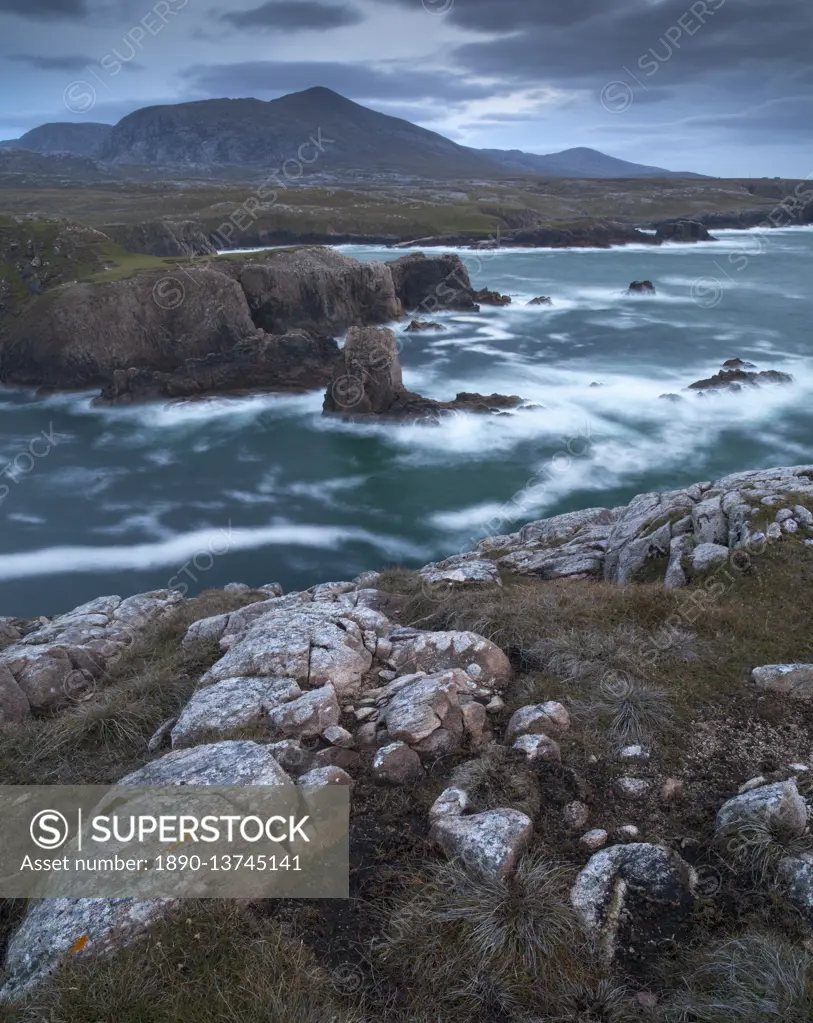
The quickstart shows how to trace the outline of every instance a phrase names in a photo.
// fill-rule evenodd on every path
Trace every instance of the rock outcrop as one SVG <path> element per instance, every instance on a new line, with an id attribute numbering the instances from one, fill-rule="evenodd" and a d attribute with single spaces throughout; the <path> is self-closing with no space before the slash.
<path id="1" fill-rule="evenodd" d="M 787 384 L 793 382 L 793 377 L 786 373 L 774 370 L 753 371 L 757 368 L 749 363 L 744 363 L 740 360 L 729 360 L 718 373 L 708 378 L 690 384 L 688 389 L 702 394 L 715 391 L 738 392 L 747 387 L 757 387 L 763 384 Z"/>
<path id="2" fill-rule="evenodd" d="M 548 578 L 600 578 L 624 584 L 641 578 L 660 579 L 671 587 L 686 585 L 690 577 L 728 570 L 786 536 L 813 539 L 813 465 L 745 472 L 671 492 L 640 494 L 623 507 L 587 509 L 529 523 L 517 533 L 486 537 L 471 551 L 423 568 L 423 579 L 435 585 L 500 585 L 499 574 Z M 764 518 L 767 510 L 773 519 L 766 527 L 751 520 Z"/>
<path id="3" fill-rule="evenodd" d="M 523 400 L 518 396 L 492 395 L 488 396 L 463 392 L 450 402 L 436 401 L 407 390 L 403 384 L 397 336 L 390 328 L 354 328 L 348 332 L 344 348 L 334 368 L 332 380 L 326 391 L 323 407 L 324 413 L 355 417 L 374 416 L 392 419 L 437 421 L 442 415 L 456 411 L 487 413 L 520 406 Z"/>
<path id="4" fill-rule="evenodd" d="M 468 271 L 459 256 L 450 254 L 429 259 L 422 253 L 412 253 L 386 264 L 391 274 L 396 294 L 402 305 L 404 311 L 413 316 L 431 314 L 439 309 L 476 310 L 477 306 L 474 298 Z"/>
<path id="5" fill-rule="evenodd" d="M 657 225 L 656 240 L 662 242 L 681 242 L 681 243 L 716 240 L 702 223 L 690 220 L 668 221 Z"/>
<path id="6" fill-rule="evenodd" d="M 75 701 L 94 686 L 103 685 L 108 671 L 124 649 L 152 628 L 182 600 L 180 592 L 162 590 L 123 599 L 117 596 L 101 597 L 50 620 L 42 619 L 24 635 L 0 651 L 0 720 L 16 721 L 35 713 L 51 711 Z"/>
<path id="7" fill-rule="evenodd" d="M 466 270 L 458 257 L 411 255 L 389 264 L 362 263 L 329 248 L 307 247 L 212 260 L 152 270 L 102 274 L 98 278 L 66 284 L 31 247 L 31 261 L 39 266 L 25 278 L 34 297 L 18 307 L 0 299 L 0 377 L 4 382 L 54 389 L 104 387 L 106 402 L 271 390 L 293 391 L 323 387 L 330 378 L 338 350 L 333 338 L 351 327 L 390 322 L 402 316 L 405 309 L 476 308 Z M 76 261 L 91 259 L 81 254 L 105 236 L 93 231 L 89 242 L 79 229 Z M 59 243 L 65 234 L 55 230 Z"/>

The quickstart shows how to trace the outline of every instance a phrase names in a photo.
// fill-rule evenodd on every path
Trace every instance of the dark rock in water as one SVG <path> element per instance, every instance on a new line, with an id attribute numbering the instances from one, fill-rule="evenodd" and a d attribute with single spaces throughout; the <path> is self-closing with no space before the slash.
<path id="1" fill-rule="evenodd" d="M 694 221 L 680 220 L 682 221 L 669 222 L 658 224 L 655 237 L 659 242 L 683 242 L 716 241 L 717 239 L 712 236 L 704 224 Z"/>
<path id="2" fill-rule="evenodd" d="M 591 388 L 600 388 L 606 386 L 605 384 L 598 382 L 591 382 L 589 386 Z"/>
<path id="3" fill-rule="evenodd" d="M 477 310 L 468 271 L 459 256 L 453 254 L 427 257 L 422 253 L 413 253 L 386 264 L 390 271 L 396 294 L 405 312 L 417 318 L 416 314 L 430 314 L 439 309 Z"/>
<path id="4" fill-rule="evenodd" d="M 389 411 L 400 394 L 404 392 L 397 339 L 393 331 L 387 328 L 372 328 L 354 327 L 349 330 L 341 357 L 336 364 L 322 409 L 327 413 L 380 414 Z"/>
<path id="5" fill-rule="evenodd" d="M 474 293 L 474 298 L 477 303 L 497 306 L 506 306 L 512 302 L 510 297 L 488 289 L 482 289 Z"/>
<path id="6" fill-rule="evenodd" d="M 416 320 L 413 319 L 405 329 L 405 332 L 441 331 L 445 330 L 445 327 L 435 322 Z"/>
<path id="7" fill-rule="evenodd" d="M 110 381 L 96 401 L 100 404 L 125 404 L 160 399 L 185 399 L 219 395 L 239 395 L 259 391 L 303 392 L 326 386 L 332 377 L 333 368 L 339 358 L 339 347 L 334 339 L 322 337 L 312 337 L 303 331 L 293 331 L 283 335 L 270 335 L 260 332 L 252 338 L 246 339 L 227 352 L 213 353 L 199 359 L 189 359 L 170 373 L 132 367 L 114 370 Z"/>
<path id="8" fill-rule="evenodd" d="M 531 300 L 527 305 L 534 306 L 538 306 L 542 305 L 551 306 L 553 303 L 551 298 L 546 296 L 539 296 Z"/>
<path id="9" fill-rule="evenodd" d="M 323 408 L 325 414 L 337 414 L 361 420 L 371 415 L 391 419 L 436 421 L 447 412 L 462 411 L 490 413 L 497 409 L 515 408 L 523 403 L 520 397 L 495 394 L 486 396 L 461 391 L 452 402 L 440 402 L 406 390 L 403 385 L 396 334 L 389 328 L 357 328 L 350 329 L 342 354 L 334 368 L 331 382 L 326 392 Z"/>
<path id="10" fill-rule="evenodd" d="M 722 391 L 739 392 L 745 387 L 757 387 L 762 384 L 787 384 L 793 382 L 793 377 L 788 374 L 779 371 L 771 370 L 756 372 L 739 369 L 723 369 L 710 378 L 701 380 L 689 385 L 689 389 L 702 393 L 707 392 Z"/>
<path id="11" fill-rule="evenodd" d="M 634 295 L 653 295 L 657 293 L 654 285 L 649 279 L 644 281 L 633 281 L 629 286 L 627 294 Z"/>
<path id="12" fill-rule="evenodd" d="M 724 362 L 722 367 L 724 370 L 729 369 L 738 369 L 755 370 L 757 367 L 752 363 L 744 361 L 738 358 L 734 358 Z"/>
<path id="13" fill-rule="evenodd" d="M 677 402 L 681 402 L 685 400 L 682 396 L 675 393 L 666 393 L 659 396 L 659 399 L 666 400 L 674 403 Z"/>

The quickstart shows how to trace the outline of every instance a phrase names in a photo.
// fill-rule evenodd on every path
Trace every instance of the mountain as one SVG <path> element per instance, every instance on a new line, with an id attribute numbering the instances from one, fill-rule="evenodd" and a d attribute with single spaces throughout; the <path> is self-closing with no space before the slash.
<path id="1" fill-rule="evenodd" d="M 551 154 L 536 154 L 515 150 L 482 149 L 478 151 L 507 169 L 517 172 L 532 173 L 550 177 L 583 178 L 634 178 L 657 177 L 704 177 L 691 172 L 675 172 L 656 167 L 633 163 L 609 156 L 596 150 L 584 147 L 578 147 Z"/>
<path id="2" fill-rule="evenodd" d="M 24 150 L 42 154 L 63 153 L 86 157 L 96 157 L 103 143 L 112 130 L 112 126 L 100 123 L 71 123 L 50 123 L 39 126 L 26 133 L 18 139 L 0 142 L 0 148 L 7 150 Z"/>
<path id="3" fill-rule="evenodd" d="M 161 164 L 199 169 L 233 165 L 279 171 L 287 159 L 296 165 L 290 173 L 301 174 L 296 155 L 300 153 L 311 173 L 355 172 L 364 174 L 389 173 L 444 177 L 492 177 L 506 173 L 485 156 L 402 119 L 375 112 L 327 89 L 318 87 L 266 102 L 255 99 L 220 99 L 145 108 L 126 116 L 114 127 L 99 153 L 101 160 L 115 164 Z M 324 147 L 321 153 L 309 139 L 313 137 Z"/>
<path id="4" fill-rule="evenodd" d="M 634 178 L 690 175 L 627 162 L 584 147 L 548 155 L 464 147 L 433 131 L 362 106 L 326 88 L 316 87 L 269 101 L 253 99 L 215 99 L 138 109 L 113 126 L 101 124 L 45 124 L 16 139 L 0 144 L 0 149 L 89 156 L 106 164 L 220 175 L 241 169 L 268 174 L 279 173 L 289 160 L 289 176 L 338 180 L 406 176 L 434 179 L 462 178 L 487 179 L 533 175 L 574 178 Z"/>

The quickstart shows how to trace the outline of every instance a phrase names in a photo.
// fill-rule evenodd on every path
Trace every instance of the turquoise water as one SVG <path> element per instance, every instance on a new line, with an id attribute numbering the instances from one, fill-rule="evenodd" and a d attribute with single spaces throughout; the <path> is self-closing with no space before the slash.
<path id="1" fill-rule="evenodd" d="M 454 416 L 439 426 L 354 425 L 321 418 L 321 393 L 120 409 L 92 409 L 89 394 L 36 398 L 31 392 L 0 390 L 0 534 L 0 615 L 51 615 L 104 593 L 126 594 L 169 585 L 196 590 L 237 580 L 257 585 L 278 580 L 289 590 L 391 564 L 416 565 L 464 549 L 485 534 L 513 531 L 526 521 L 579 507 L 622 504 L 643 490 L 671 488 L 749 468 L 813 461 L 811 345 L 813 230 L 792 229 L 769 234 L 722 232 L 716 244 L 594 251 L 528 250 L 475 254 L 462 251 L 476 285 L 511 293 L 515 304 L 476 315 L 441 314 L 445 332 L 403 336 L 402 361 L 406 386 L 435 398 L 451 398 L 460 390 L 518 394 L 544 407 L 507 417 Z M 732 356 L 793 374 L 794 385 L 672 403 L 657 399 L 715 371 Z M 658 296 L 631 300 L 623 294 L 631 279 L 653 279 Z M 343 250 L 361 259 L 392 259 L 392 251 L 352 247 Z M 553 297 L 553 308 L 524 305 L 540 293 Z"/>

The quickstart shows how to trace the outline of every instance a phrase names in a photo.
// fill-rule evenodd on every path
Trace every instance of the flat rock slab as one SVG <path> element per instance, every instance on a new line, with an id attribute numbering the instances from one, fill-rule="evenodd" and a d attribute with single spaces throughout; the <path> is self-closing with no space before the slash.
<path id="1" fill-rule="evenodd" d="M 391 631 L 388 638 L 393 646 L 388 662 L 399 676 L 419 672 L 431 674 L 452 669 L 468 670 L 474 664 L 481 671 L 475 674 L 481 684 L 499 687 L 509 681 L 513 673 L 510 661 L 503 651 L 492 642 L 473 632 L 458 631 L 427 632 L 405 628 Z"/>
<path id="2" fill-rule="evenodd" d="M 506 875 L 513 871 L 519 857 L 529 844 L 533 829 L 532 820 L 517 809 L 500 808 L 469 816 L 457 816 L 447 815 L 436 818 L 429 835 L 430 841 L 438 843 L 450 858 L 460 858 L 469 869 L 487 875 Z"/>
<path id="3" fill-rule="evenodd" d="M 330 682 L 341 697 L 359 692 L 363 674 L 370 670 L 377 640 L 389 627 L 389 622 L 382 614 L 369 608 L 342 602 L 341 597 L 334 601 L 303 602 L 284 597 L 268 601 L 268 610 L 246 623 L 242 631 L 230 633 L 228 652 L 204 676 L 204 683 L 221 681 L 228 678 L 248 676 L 292 678 L 304 688 L 318 688 Z"/>
<path id="4" fill-rule="evenodd" d="M 184 708 L 172 730 L 172 747 L 179 748 L 194 745 L 200 736 L 210 733 L 224 733 L 232 729 L 262 721 L 267 712 L 302 695 L 301 687 L 292 679 L 239 677 L 225 680 L 198 690 Z"/>
<path id="5" fill-rule="evenodd" d="M 97 898 L 57 898 L 32 901 L 22 923 L 9 942 L 5 960 L 6 982 L 0 993 L 1 1000 L 14 1000 L 45 981 L 57 968 L 65 954 L 79 941 L 84 941 L 83 955 L 106 951 L 114 944 L 129 943 L 177 905 L 176 900 L 144 900 Z M 290 785 L 290 780 L 265 747 L 251 742 L 223 742 L 168 754 L 125 777 L 117 784 L 139 786 L 181 785 Z"/>

